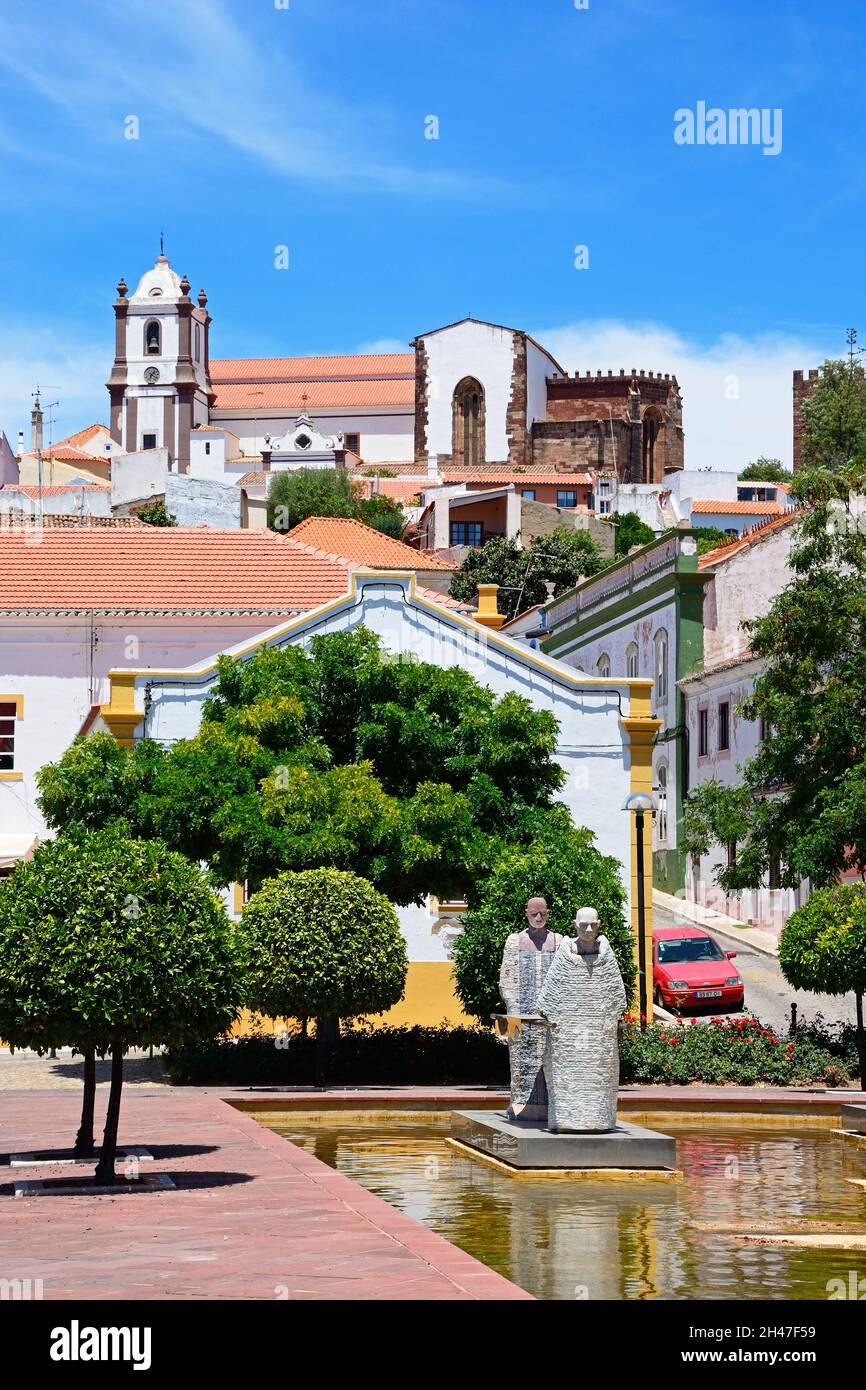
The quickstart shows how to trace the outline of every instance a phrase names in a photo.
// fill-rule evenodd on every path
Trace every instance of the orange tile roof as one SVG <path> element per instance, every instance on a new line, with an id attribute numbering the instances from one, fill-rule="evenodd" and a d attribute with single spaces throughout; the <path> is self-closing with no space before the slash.
<path id="1" fill-rule="evenodd" d="M 702 499 L 692 501 L 691 510 L 693 514 L 709 514 L 774 516 L 782 514 L 786 509 L 782 504 L 776 501 L 760 501 L 750 502 L 744 501 L 708 500 Z"/>
<path id="2" fill-rule="evenodd" d="M 260 413 L 270 410 L 293 410 L 335 408 L 343 409 L 366 406 L 414 406 L 415 391 L 414 378 L 407 379 L 338 380 L 334 381 L 310 380 L 286 383 L 265 381 L 258 386 L 254 383 L 214 383 L 215 395 L 214 410 L 254 411 Z"/>
<path id="3" fill-rule="evenodd" d="M 425 556 L 406 544 L 355 520 L 342 518 L 310 517 L 287 533 L 288 538 L 324 554 L 341 558 L 352 564 L 387 569 L 438 570 L 450 571 L 456 568 L 454 564 L 434 556 Z"/>
<path id="4" fill-rule="evenodd" d="M 401 502 L 411 502 L 413 498 L 419 498 L 421 492 L 428 488 L 437 486 L 436 482 L 428 479 L 418 480 L 408 480 L 400 478 L 381 477 L 378 482 L 373 478 L 355 475 L 352 480 L 362 495 L 367 498 L 370 494 L 371 483 L 375 492 Z"/>
<path id="5" fill-rule="evenodd" d="M 501 466 L 486 466 L 482 468 L 447 468 L 441 471 L 443 478 L 448 484 L 464 482 L 470 487 L 476 487 L 481 485 L 504 486 L 513 483 L 516 487 L 546 484 L 565 488 L 576 485 L 591 486 L 593 481 L 592 475 L 588 473 L 576 473 L 556 472 L 552 470 L 531 470 L 519 471 Z"/>
<path id="6" fill-rule="evenodd" d="M 442 594 L 437 591 L 428 589 L 416 583 L 415 593 L 419 596 L 444 608 L 471 614 L 476 611 L 475 603 L 457 600 L 446 594 Z"/>
<path id="7" fill-rule="evenodd" d="M 82 448 L 87 444 L 100 432 L 110 434 L 109 426 L 99 423 L 95 423 L 82 429 L 59 441 L 55 448 L 65 446 L 76 448 Z"/>
<path id="8" fill-rule="evenodd" d="M 86 513 L 46 513 L 40 518 L 32 512 L 12 512 L 0 512 L 0 527 L 6 527 L 10 529 L 26 527 L 32 531 L 46 527 L 71 529 L 80 528 L 145 527 L 149 524 L 133 516 L 93 515 Z"/>
<path id="9" fill-rule="evenodd" d="M 725 561 L 757 541 L 762 540 L 768 535 L 789 525 L 801 515 L 804 508 L 787 509 L 782 515 L 773 517 L 746 530 L 740 539 L 732 538 L 729 542 L 723 543 L 699 558 L 698 565 L 699 571 L 711 568 L 721 561 Z"/>
<path id="10" fill-rule="evenodd" d="M 385 379 L 409 378 L 415 380 L 415 352 L 388 354 L 350 354 L 271 358 L 211 359 L 209 365 L 211 380 L 214 385 L 227 382 L 260 384 L 266 382 L 355 381 L 374 378 Z"/>
<path id="11" fill-rule="evenodd" d="M 44 447 L 42 452 L 44 461 L 51 462 L 81 463 L 91 468 L 100 467 L 107 470 L 110 466 L 111 458 L 109 454 L 93 454 L 82 449 L 64 445 L 53 445 Z M 33 462 L 37 456 L 33 450 L 24 451 L 22 458 Z"/>
<path id="12" fill-rule="evenodd" d="M 73 493 L 97 491 L 98 492 L 110 492 L 110 484 L 96 481 L 90 481 L 80 484 L 53 484 L 43 485 L 41 490 L 43 496 L 56 496 Z M 40 491 L 38 485 L 27 484 L 7 483 L 0 488 L 0 494 L 20 493 L 32 499 L 37 499 Z"/>
<path id="13" fill-rule="evenodd" d="M 268 530 L 133 527 L 77 530 L 46 529 L 36 545 L 29 530 L 0 530 L 0 611 L 10 613 L 38 612 L 177 613 L 185 612 L 282 615 L 314 608 L 347 592 L 347 564 L 307 553 L 304 548 Z"/>

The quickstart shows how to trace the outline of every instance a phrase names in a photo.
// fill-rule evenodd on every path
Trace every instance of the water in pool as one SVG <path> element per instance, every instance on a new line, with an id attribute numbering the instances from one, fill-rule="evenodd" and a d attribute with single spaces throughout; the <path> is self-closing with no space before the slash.
<path id="1" fill-rule="evenodd" d="M 829 1279 L 866 1278 L 866 1251 L 746 1244 L 733 1233 L 853 1231 L 866 1236 L 866 1188 L 845 1181 L 851 1177 L 866 1178 L 866 1151 L 850 1151 L 826 1127 L 754 1128 L 654 1117 L 646 1121 L 676 1136 L 682 1182 L 517 1179 L 464 1156 L 449 1145 L 449 1113 L 392 1111 L 258 1114 L 257 1119 L 542 1299 L 826 1299 Z"/>

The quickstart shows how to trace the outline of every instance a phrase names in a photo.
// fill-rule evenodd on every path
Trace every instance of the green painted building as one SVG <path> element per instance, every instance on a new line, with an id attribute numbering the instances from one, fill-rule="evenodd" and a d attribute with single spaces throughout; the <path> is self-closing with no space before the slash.
<path id="1" fill-rule="evenodd" d="M 663 722 L 656 738 L 653 761 L 653 783 L 659 806 L 654 825 L 653 872 L 655 886 L 671 894 L 685 888 L 686 855 L 682 848 L 681 820 L 689 766 L 684 703 L 677 681 L 703 667 L 703 597 L 712 575 L 700 573 L 696 530 L 677 530 L 641 548 L 593 578 L 584 581 L 547 605 L 543 650 L 591 676 L 640 676 L 654 679 L 653 714 Z"/>

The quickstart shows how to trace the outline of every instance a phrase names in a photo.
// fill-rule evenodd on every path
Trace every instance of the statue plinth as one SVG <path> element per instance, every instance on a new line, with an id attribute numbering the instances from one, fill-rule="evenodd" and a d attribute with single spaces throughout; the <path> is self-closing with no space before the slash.
<path id="1" fill-rule="evenodd" d="M 451 1136 L 468 1156 L 473 1151 L 497 1160 L 503 1169 L 516 1172 L 599 1171 L 609 1174 L 643 1172 L 675 1177 L 676 1173 L 676 1142 L 673 1138 L 620 1119 L 613 1130 L 597 1133 L 556 1133 L 537 1120 L 508 1118 L 500 1113 L 488 1111 L 453 1111 L 451 1119 Z"/>

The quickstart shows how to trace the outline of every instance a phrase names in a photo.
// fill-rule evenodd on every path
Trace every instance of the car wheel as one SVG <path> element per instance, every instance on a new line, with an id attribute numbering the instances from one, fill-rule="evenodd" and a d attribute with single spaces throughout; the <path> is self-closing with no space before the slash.
<path id="1" fill-rule="evenodd" d="M 661 1008 L 665 1008 L 665 1006 L 660 987 L 656 986 L 654 993 L 654 1001 L 655 1005 Z"/>

